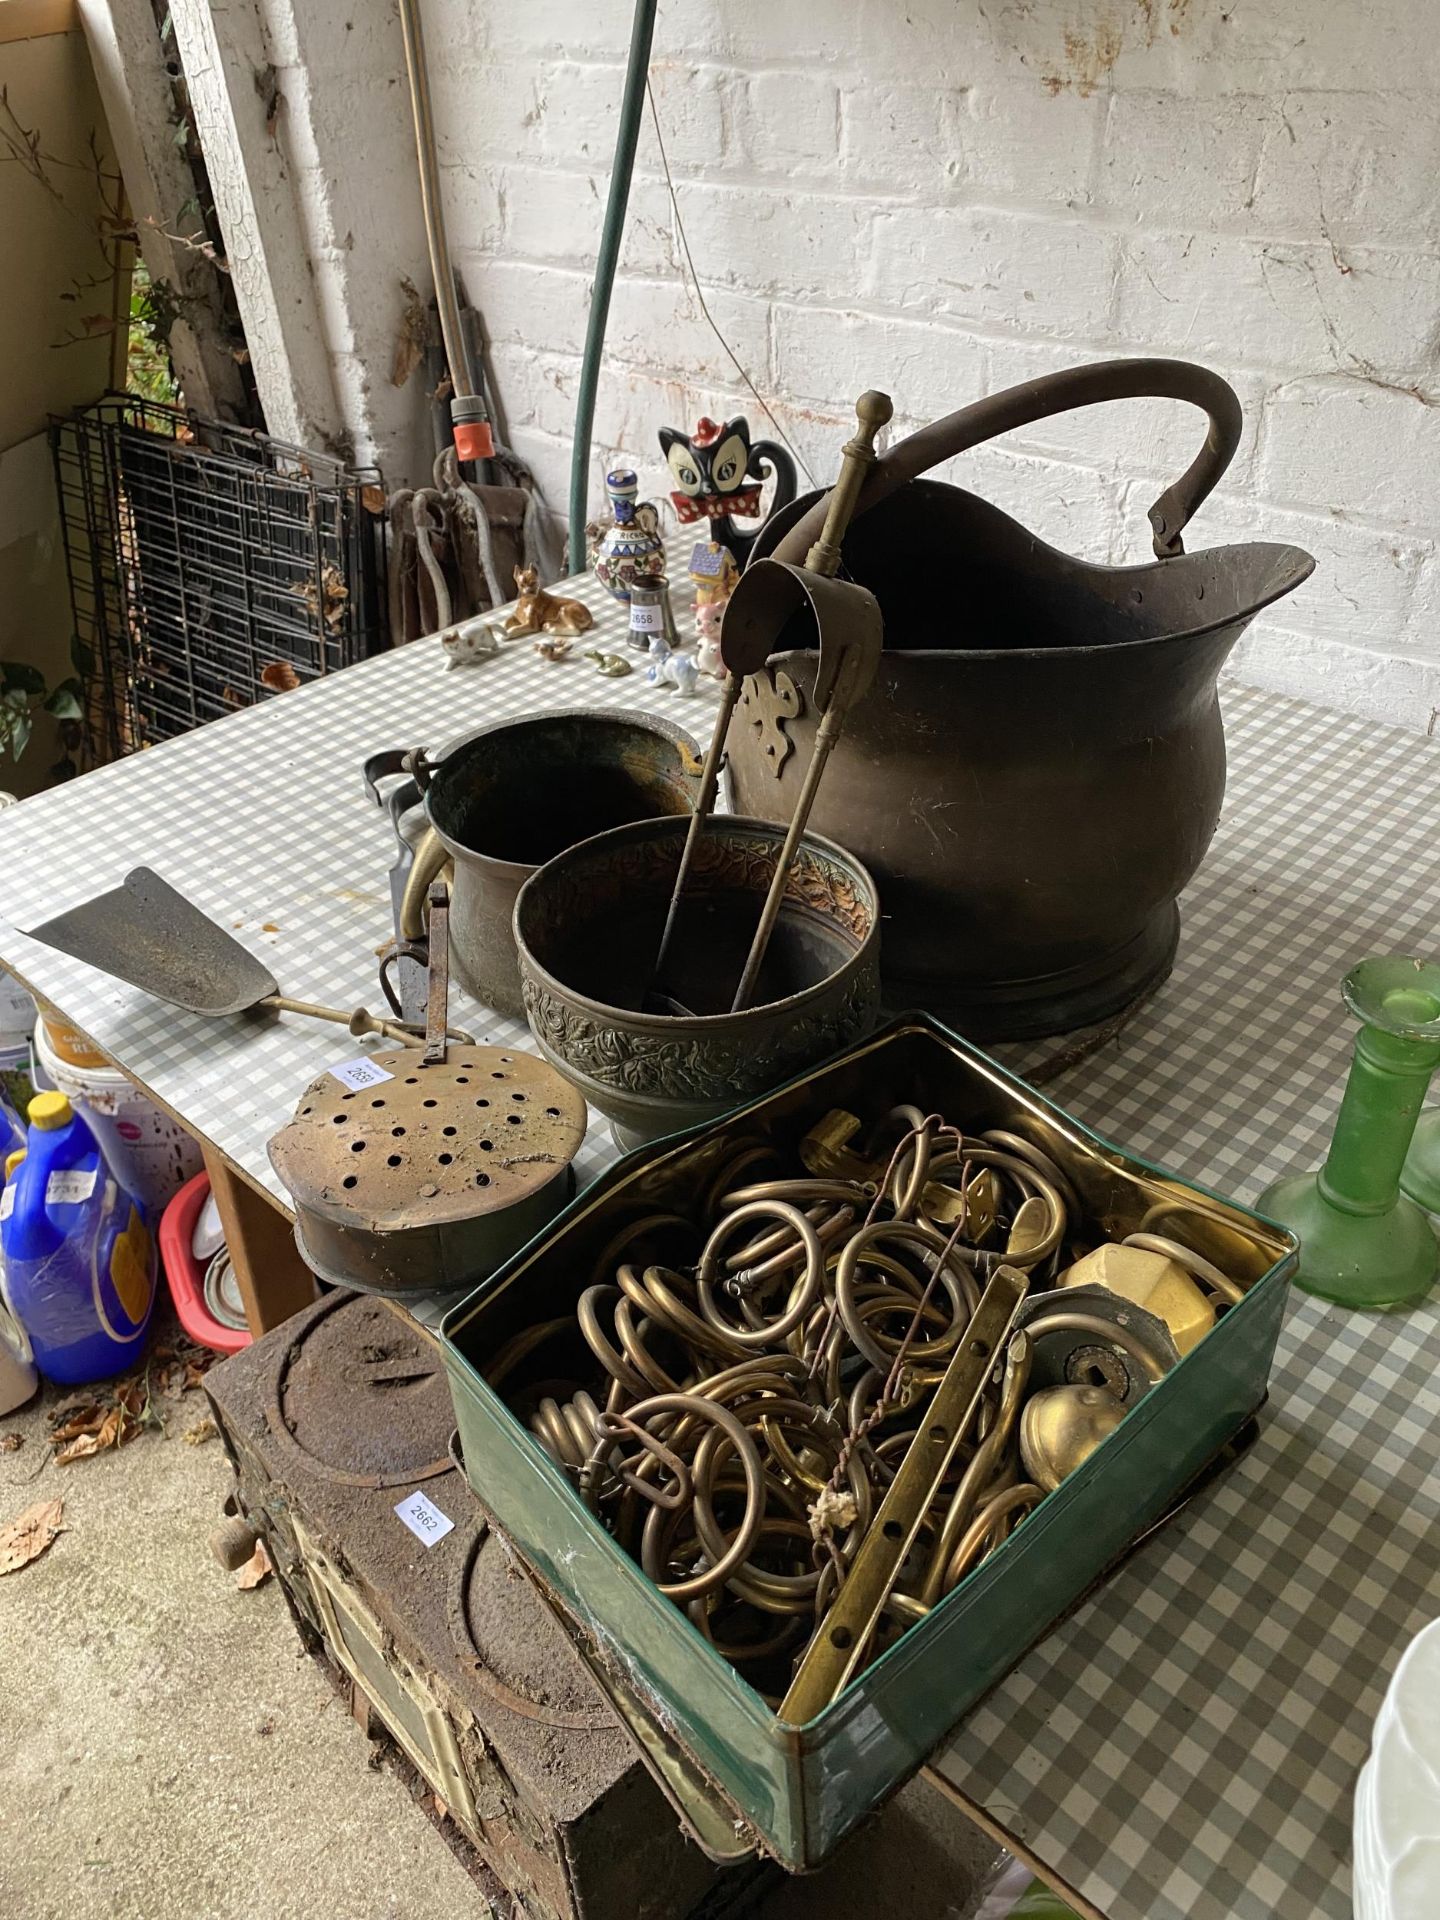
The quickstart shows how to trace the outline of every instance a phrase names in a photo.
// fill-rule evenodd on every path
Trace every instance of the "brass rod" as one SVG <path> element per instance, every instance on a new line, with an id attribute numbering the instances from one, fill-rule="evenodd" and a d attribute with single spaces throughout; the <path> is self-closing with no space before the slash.
<path id="1" fill-rule="evenodd" d="M 256 1005 L 284 1012 L 291 1012 L 343 1025 L 354 1035 L 375 1034 L 418 1049 L 423 1044 L 421 1038 L 399 1023 L 375 1018 L 362 1008 L 350 1012 L 298 1000 L 277 993 L 263 997 Z"/>
<path id="2" fill-rule="evenodd" d="M 861 395 L 856 405 L 858 431 L 842 452 L 842 469 L 829 497 L 823 530 L 819 539 L 810 547 L 805 563 L 808 568 L 831 578 L 838 574 L 844 537 L 862 486 L 877 458 L 873 443 L 878 431 L 892 419 L 893 405 L 890 396 L 872 389 Z"/>
<path id="3" fill-rule="evenodd" d="M 1015 1269 L 999 1266 L 991 1278 L 891 1484 L 820 1627 L 805 1654 L 778 1714 L 788 1726 L 804 1726 L 835 1699 L 859 1668 L 899 1572 L 914 1545 L 925 1516 L 971 1422 L 1027 1290 L 1027 1278 Z"/>
<path id="4" fill-rule="evenodd" d="M 838 706 L 833 706 L 824 713 L 816 735 L 811 761 L 783 842 L 746 963 L 732 1001 L 731 1012 L 743 1011 L 749 1004 L 778 918 L 793 862 L 808 821 L 818 786 L 830 753 L 840 733 L 842 715 Z"/>
<path id="5" fill-rule="evenodd" d="M 680 905 L 704 825 L 712 810 L 729 727 L 742 687 L 742 676 L 730 670 L 726 675 L 722 690 L 722 699 L 702 770 L 701 784 L 690 820 L 659 946 L 652 971 L 652 990 L 660 983 L 677 923 Z"/>

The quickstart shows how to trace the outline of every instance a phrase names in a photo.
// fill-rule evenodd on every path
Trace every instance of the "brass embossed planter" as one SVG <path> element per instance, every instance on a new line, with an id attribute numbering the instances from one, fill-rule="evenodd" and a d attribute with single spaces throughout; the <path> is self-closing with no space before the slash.
<path id="1" fill-rule="evenodd" d="M 523 887 L 516 902 L 514 926 L 527 1017 L 540 1050 L 612 1121 L 622 1142 L 632 1144 L 717 1115 L 786 1079 L 870 1030 L 879 1010 L 879 910 L 874 882 L 853 855 L 814 835 L 802 839 L 753 1007 L 735 1015 L 727 1011 L 783 838 L 783 828 L 724 816 L 711 822 L 699 845 L 667 975 L 688 1010 L 684 1015 L 641 1012 L 686 829 L 683 820 L 641 821 L 595 836 L 546 863 Z"/>

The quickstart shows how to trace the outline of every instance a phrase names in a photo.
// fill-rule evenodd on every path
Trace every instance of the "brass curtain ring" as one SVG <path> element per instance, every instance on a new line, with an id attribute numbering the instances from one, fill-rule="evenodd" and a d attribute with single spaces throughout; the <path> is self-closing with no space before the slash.
<path id="1" fill-rule="evenodd" d="M 696 1288 L 700 1310 L 712 1329 L 744 1348 L 779 1345 L 802 1321 L 820 1290 L 825 1266 L 824 1250 L 812 1221 L 796 1207 L 781 1201 L 756 1201 L 728 1213 L 710 1234 L 701 1253 Z M 737 1227 L 749 1219 L 778 1219 L 793 1233 L 805 1252 L 805 1270 L 780 1317 L 757 1328 L 738 1330 L 722 1317 L 714 1293 L 721 1251 Z"/>
<path id="2" fill-rule="evenodd" d="M 746 1502 L 744 1516 L 728 1549 L 710 1566 L 687 1579 L 669 1582 L 661 1581 L 641 1557 L 646 1570 L 669 1598 L 683 1602 L 725 1584 L 732 1573 L 747 1561 L 764 1518 L 763 1470 L 757 1449 L 740 1420 L 721 1404 L 690 1394 L 658 1395 L 631 1408 L 629 1418 L 641 1423 L 660 1413 L 690 1414 L 710 1424 L 695 1458 L 694 1476 L 701 1477 L 709 1470 L 712 1457 L 726 1442 L 740 1461 L 745 1480 Z M 642 1557 L 652 1537 L 658 1541 L 662 1510 L 655 1507 L 647 1518 L 642 1536 Z"/>

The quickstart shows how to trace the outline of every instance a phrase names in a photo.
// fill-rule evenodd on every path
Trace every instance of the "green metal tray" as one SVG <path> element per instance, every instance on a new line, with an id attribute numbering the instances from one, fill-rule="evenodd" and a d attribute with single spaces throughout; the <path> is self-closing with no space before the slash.
<path id="1" fill-rule="evenodd" d="M 868 1810 L 903 1782 L 980 1698 L 1084 1594 L 1232 1438 L 1263 1401 L 1298 1243 L 1277 1226 L 1106 1143 L 928 1016 L 910 1014 L 816 1069 L 722 1120 L 632 1153 L 591 1186 L 541 1236 L 444 1318 L 442 1336 L 467 1476 L 478 1499 L 571 1618 L 603 1679 L 648 1710 L 662 1737 L 685 1748 L 767 1850 L 792 1871 L 816 1867 Z M 1091 1218 L 1114 1237 L 1146 1227 L 1187 1240 L 1247 1287 L 1246 1296 L 1129 1414 L 1089 1461 L 1048 1496 L 998 1550 L 805 1726 L 785 1725 L 587 1512 L 569 1482 L 483 1379 L 484 1360 L 524 1325 L 572 1310 L 600 1250 L 626 1215 L 686 1205 L 741 1135 L 792 1145 L 833 1106 L 872 1114 L 904 1101 L 976 1131 L 1000 1125 L 1028 1135 L 1064 1166 Z"/>

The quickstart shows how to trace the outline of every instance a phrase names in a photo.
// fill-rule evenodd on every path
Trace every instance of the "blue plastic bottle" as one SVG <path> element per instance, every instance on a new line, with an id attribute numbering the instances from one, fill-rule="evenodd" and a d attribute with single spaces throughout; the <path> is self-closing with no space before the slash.
<path id="1" fill-rule="evenodd" d="M 30 1103 L 28 1146 L 0 1200 L 0 1240 L 11 1307 L 30 1337 L 39 1371 L 54 1383 L 76 1385 L 108 1378 L 131 1367 L 139 1359 L 155 1296 L 156 1255 L 140 1206 L 116 1182 L 90 1129 L 61 1093 L 42 1093 Z"/>

